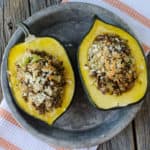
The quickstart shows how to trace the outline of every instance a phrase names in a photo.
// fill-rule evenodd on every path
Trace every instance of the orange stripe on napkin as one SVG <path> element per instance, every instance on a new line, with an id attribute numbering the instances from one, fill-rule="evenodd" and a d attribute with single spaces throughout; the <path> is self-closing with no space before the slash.
<path id="1" fill-rule="evenodd" d="M 62 3 L 65 3 L 69 1 L 67 0 L 62 0 L 61 4 Z"/>
<path id="2" fill-rule="evenodd" d="M 103 0 L 103 1 L 108 3 L 113 6 L 119 9 L 127 14 L 133 18 L 140 22 L 146 26 L 150 28 L 150 19 L 147 18 L 134 9 L 129 6 L 118 0 Z"/>
<path id="3" fill-rule="evenodd" d="M 19 148 L 15 145 L 11 143 L 0 137 L 0 146 L 6 150 L 22 150 Z"/>
<path id="4" fill-rule="evenodd" d="M 11 113 L 6 110 L 2 108 L 0 108 L 0 117 L 2 117 L 6 120 L 19 127 L 22 128 L 19 123 L 15 120 L 11 114 Z"/>

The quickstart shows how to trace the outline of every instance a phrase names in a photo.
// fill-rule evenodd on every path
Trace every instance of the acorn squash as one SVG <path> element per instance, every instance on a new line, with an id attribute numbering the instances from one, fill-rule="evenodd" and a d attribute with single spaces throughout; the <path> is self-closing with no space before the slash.
<path id="1" fill-rule="evenodd" d="M 28 36 L 25 41 L 25 42 L 18 44 L 11 48 L 9 53 L 8 60 L 8 79 L 10 87 L 16 103 L 21 109 L 31 116 L 41 120 L 45 122 L 50 125 L 63 113 L 64 113 L 70 104 L 74 93 L 75 83 L 74 75 L 72 67 L 66 52 L 63 46 L 55 39 L 51 37 L 36 37 L 32 35 L 30 35 L 25 31 L 28 35 Z M 46 53 L 51 55 L 57 57 L 57 59 L 63 62 L 63 66 L 65 71 L 64 75 L 66 79 L 70 82 L 66 84 L 64 88 L 64 92 L 62 98 L 62 102 L 61 107 L 58 107 L 49 112 L 45 112 L 44 114 L 39 113 L 35 107 L 30 103 L 26 102 L 26 101 L 22 96 L 20 89 L 21 87 L 19 86 L 20 82 L 16 77 L 17 71 L 16 66 L 16 62 L 21 59 L 28 49 L 37 50 L 35 51 L 42 52 L 46 52 Z M 33 61 L 37 61 L 39 59 L 37 56 L 33 56 Z M 28 63 L 28 59 L 25 60 L 24 63 Z M 23 62 L 22 65 L 24 65 Z"/>
<path id="2" fill-rule="evenodd" d="M 146 64 L 146 60 L 143 53 L 142 49 L 137 40 L 130 34 L 124 30 L 120 28 L 113 25 L 107 23 L 96 17 L 92 26 L 90 30 L 83 39 L 79 47 L 77 56 L 78 60 L 78 66 L 80 75 L 85 91 L 86 92 L 89 99 L 94 105 L 101 109 L 107 110 L 108 109 L 121 107 L 138 102 L 143 98 L 147 90 L 148 80 L 148 73 Z M 90 76 L 89 73 L 89 68 L 86 68 L 88 63 L 88 60 L 89 50 L 91 46 L 95 40 L 99 35 L 116 35 L 127 42 L 127 44 L 130 50 L 130 52 L 135 61 L 136 69 L 137 76 L 132 87 L 118 95 L 106 93 L 106 94 L 102 93 L 95 84 L 92 84 L 95 82 L 95 78 Z"/>

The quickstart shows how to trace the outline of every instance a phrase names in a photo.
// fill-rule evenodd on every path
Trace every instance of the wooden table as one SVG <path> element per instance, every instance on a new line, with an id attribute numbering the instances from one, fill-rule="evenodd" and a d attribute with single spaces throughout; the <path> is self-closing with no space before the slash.
<path id="1" fill-rule="evenodd" d="M 2 59 L 2 57 L 4 49 L 13 32 L 14 32 L 16 28 L 15 27 L 16 23 L 20 22 L 20 21 L 24 20 L 31 15 L 36 12 L 51 5 L 60 3 L 60 0 L 0 0 L 0 62 Z M 150 101 L 148 97 L 145 101 L 143 106 L 141 110 L 138 114 L 135 119 L 128 127 L 115 137 L 109 141 L 101 145 L 99 145 L 98 150 L 150 150 Z M 0 90 L 0 100 L 2 97 L 2 93 Z M 149 55 L 149 59 L 150 61 L 150 57 Z M 150 66 L 150 62 L 149 60 L 149 64 Z M 150 93 L 149 96 L 150 98 Z"/>

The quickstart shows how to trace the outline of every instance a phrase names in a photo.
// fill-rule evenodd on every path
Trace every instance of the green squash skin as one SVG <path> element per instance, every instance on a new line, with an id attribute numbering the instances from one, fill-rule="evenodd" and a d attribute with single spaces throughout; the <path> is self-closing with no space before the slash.
<path id="1" fill-rule="evenodd" d="M 7 80 L 9 84 L 9 88 L 11 92 L 12 96 L 14 100 L 15 105 L 24 113 L 29 116 L 38 121 L 40 121 L 40 122 L 49 126 L 52 126 L 59 118 L 63 116 L 63 115 L 71 106 L 73 102 L 74 96 L 76 94 L 73 94 L 72 98 L 69 105 L 68 106 L 65 111 L 60 114 L 53 122 L 52 124 L 48 124 L 48 123 L 37 118 L 36 117 L 29 114 L 20 107 L 19 106 L 17 103 L 17 101 L 15 97 L 13 95 L 12 88 L 11 90 L 9 79 L 9 75 L 7 72 Z M 67 56 L 68 60 L 71 65 L 73 73 L 74 78 L 74 82 L 75 80 L 75 74 L 73 69 L 72 64 L 69 57 L 67 52 L 66 49 L 63 44 L 60 40 L 53 36 L 49 36 L 48 38 L 51 38 L 55 40 L 64 48 L 66 56 Z M 76 83 L 75 81 L 74 84 L 74 88 L 73 93 L 75 93 L 75 89 Z M 8 60 L 7 62 L 7 67 L 8 65 Z M 18 42 L 17 44 L 19 44 Z"/>
<path id="2" fill-rule="evenodd" d="M 96 108 L 104 111 L 113 110 L 120 109 L 124 107 L 130 106 L 140 103 L 146 98 L 148 91 L 149 88 L 150 90 L 150 86 L 148 81 L 149 81 L 150 76 L 150 72 L 148 70 L 148 61 L 147 63 L 148 58 L 146 57 L 143 49 L 140 43 L 135 36 L 134 36 L 127 31 L 117 26 L 106 22 L 102 19 L 96 15 L 94 15 L 92 21 L 93 19 L 93 22 L 89 30 L 83 37 L 83 39 L 82 39 L 78 48 L 77 55 L 77 63 L 78 61 L 77 65 L 80 78 L 82 85 L 83 88 L 86 94 L 86 96 L 90 103 Z M 111 108 L 106 109 L 102 108 L 101 108 L 95 104 L 93 100 L 92 101 L 92 97 L 88 94 L 90 93 L 86 91 L 88 91 L 84 83 L 84 81 L 80 71 L 80 66 L 79 61 L 78 57 L 79 59 L 79 54 L 80 46 L 86 36 L 86 34 L 87 36 L 93 27 L 95 22 L 95 20 L 99 20 L 109 25 L 115 26 L 123 30 L 132 36 L 136 41 L 140 47 L 142 53 L 145 60 L 145 62 L 147 70 L 147 86 L 146 91 L 143 97 L 138 101 L 134 103 L 129 104 L 125 106 L 118 106 Z"/>

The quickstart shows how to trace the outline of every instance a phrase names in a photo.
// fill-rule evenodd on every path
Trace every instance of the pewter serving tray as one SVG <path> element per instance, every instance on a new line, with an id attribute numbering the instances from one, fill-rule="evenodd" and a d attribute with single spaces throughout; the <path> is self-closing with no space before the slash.
<path id="1" fill-rule="evenodd" d="M 37 137 L 50 144 L 66 147 L 73 148 L 78 148 L 90 146 L 102 143 L 111 138 L 118 133 L 129 124 L 139 110 L 141 106 L 142 102 L 134 105 L 118 109 L 110 110 L 109 111 L 99 110 L 93 106 L 89 103 L 84 91 L 82 87 L 77 68 L 77 60 L 76 56 L 79 45 L 82 39 L 90 28 L 93 20 L 93 16 L 96 15 L 101 18 L 105 21 L 114 25 L 116 25 L 124 29 L 130 33 L 134 35 L 131 29 L 118 17 L 107 10 L 93 5 L 82 3 L 70 3 L 57 6 L 50 7 L 37 13 L 23 22 L 28 25 L 31 33 L 41 37 L 52 36 L 58 39 L 64 45 L 71 60 L 74 69 L 76 81 L 76 88 L 74 97 L 72 103 L 67 111 L 51 126 L 44 123 L 29 116 L 18 108 L 15 103 L 11 94 L 8 84 L 6 72 L 7 68 L 7 58 L 10 47 L 19 42 L 23 41 L 24 37 L 23 32 L 19 29 L 16 30 L 9 42 L 5 50 L 2 66 L 2 75 L 1 77 L 3 92 L 9 106 L 13 113 L 15 117 L 20 123 L 24 128 Z"/>

